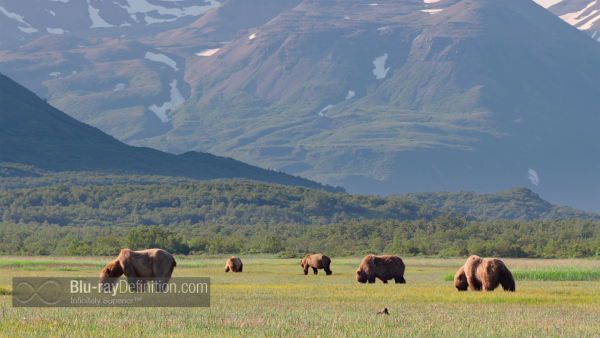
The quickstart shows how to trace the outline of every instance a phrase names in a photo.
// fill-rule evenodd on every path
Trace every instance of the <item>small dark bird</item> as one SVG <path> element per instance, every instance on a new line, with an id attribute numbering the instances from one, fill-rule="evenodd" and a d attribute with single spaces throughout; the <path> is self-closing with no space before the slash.
<path id="1" fill-rule="evenodd" d="M 382 314 L 389 315 L 388 309 L 387 308 L 383 308 L 382 310 L 377 313 L 378 315 Z"/>

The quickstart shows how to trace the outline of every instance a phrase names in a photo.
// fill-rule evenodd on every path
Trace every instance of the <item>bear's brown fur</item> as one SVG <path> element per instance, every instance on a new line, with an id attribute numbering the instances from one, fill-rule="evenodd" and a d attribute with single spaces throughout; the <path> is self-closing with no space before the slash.
<path id="1" fill-rule="evenodd" d="M 386 285 L 388 280 L 394 279 L 396 283 L 406 283 L 404 276 L 405 266 L 401 258 L 393 255 L 385 255 L 381 256 L 367 255 L 363 260 L 356 273 L 357 274 L 356 278 L 359 283 L 374 283 L 377 277 Z"/>
<path id="2" fill-rule="evenodd" d="M 162 290 L 161 284 L 168 282 L 176 266 L 176 262 L 172 255 L 164 250 L 160 249 L 152 249 L 137 251 L 132 251 L 129 249 L 123 249 L 117 258 L 111 262 L 101 271 L 100 278 L 100 283 L 106 291 L 110 291 L 114 285 L 116 279 L 124 274 L 127 278 L 130 285 L 137 285 L 136 288 L 142 285 L 137 277 L 146 278 L 154 278 L 155 283 L 158 292 Z"/>
<path id="3" fill-rule="evenodd" d="M 457 272 L 454 277 L 454 284 L 455 288 L 459 291 L 467 291 L 469 286 L 467 280 L 464 270 L 464 266 L 457 271 Z"/>
<path id="4" fill-rule="evenodd" d="M 243 264 L 240 258 L 236 257 L 231 257 L 226 261 L 225 272 L 233 271 L 231 272 L 242 272 L 243 268 Z"/>
<path id="5" fill-rule="evenodd" d="M 494 258 L 487 258 L 483 259 L 478 256 L 473 255 L 467 259 L 467 261 L 463 267 L 461 267 L 455 276 L 455 286 L 459 291 L 463 291 L 467 289 L 465 285 L 464 280 L 473 291 L 483 290 L 484 291 L 492 291 L 500 285 L 507 291 L 515 291 L 516 287 L 515 282 L 511 273 L 502 261 Z"/>
<path id="6" fill-rule="evenodd" d="M 312 268 L 315 275 L 318 273 L 318 269 L 324 269 L 327 275 L 331 275 L 333 273 L 330 269 L 330 265 L 331 261 L 330 258 L 322 254 L 316 254 L 312 255 L 308 253 L 301 261 L 301 266 L 304 270 L 304 274 L 307 275 L 309 267 Z"/>

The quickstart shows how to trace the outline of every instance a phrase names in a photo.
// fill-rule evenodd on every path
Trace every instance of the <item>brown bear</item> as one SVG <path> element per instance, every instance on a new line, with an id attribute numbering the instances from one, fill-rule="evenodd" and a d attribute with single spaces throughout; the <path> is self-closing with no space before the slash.
<path id="1" fill-rule="evenodd" d="M 356 273 L 356 278 L 359 283 L 375 283 L 376 278 L 378 278 L 386 285 L 388 280 L 394 279 L 396 283 L 406 283 L 404 276 L 405 266 L 401 258 L 393 255 L 385 255 L 381 256 L 367 255 L 363 260 Z"/>
<path id="2" fill-rule="evenodd" d="M 172 255 L 164 250 L 160 249 L 152 249 L 137 251 L 132 251 L 129 249 L 123 249 L 117 258 L 111 262 L 101 271 L 100 278 L 100 282 L 103 289 L 108 292 L 113 288 L 117 278 L 124 274 L 127 278 L 132 290 L 143 291 L 144 285 L 137 277 L 154 279 L 157 292 L 163 290 L 162 285 L 168 282 L 176 266 L 176 262 Z"/>
<path id="3" fill-rule="evenodd" d="M 459 291 L 466 291 L 468 288 L 468 284 L 466 276 L 464 270 L 464 266 L 457 271 L 457 272 L 454 277 L 454 282 L 455 288 Z"/>
<path id="4" fill-rule="evenodd" d="M 231 257 L 226 261 L 225 272 L 233 271 L 231 272 L 242 272 L 243 268 L 243 264 L 240 258 L 236 257 Z"/>
<path id="5" fill-rule="evenodd" d="M 304 274 L 307 275 L 310 267 L 312 268 L 315 275 L 318 273 L 318 269 L 324 269 L 326 275 L 330 275 L 333 273 L 330 269 L 330 265 L 331 261 L 330 258 L 322 254 L 316 254 L 312 255 L 308 253 L 301 261 L 301 266 L 304 270 Z"/>
<path id="6" fill-rule="evenodd" d="M 516 287 L 515 282 L 511 273 L 502 261 L 494 258 L 487 258 L 483 259 L 474 255 L 468 258 L 464 266 L 459 269 L 455 276 L 455 287 L 460 291 L 466 291 L 469 286 L 474 291 L 484 290 L 482 291 L 492 291 L 500 285 L 507 291 L 515 291 Z"/>

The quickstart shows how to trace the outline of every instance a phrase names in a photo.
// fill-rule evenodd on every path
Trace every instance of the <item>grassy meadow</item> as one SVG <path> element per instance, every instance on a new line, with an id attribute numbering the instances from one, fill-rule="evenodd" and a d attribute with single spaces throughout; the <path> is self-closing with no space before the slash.
<path id="1" fill-rule="evenodd" d="M 224 258 L 179 257 L 173 277 L 211 277 L 211 308 L 12 308 L 10 292 L 12 276 L 95 277 L 110 258 L 99 257 L 0 257 L 0 336 L 107 337 L 185 337 L 189 336 L 216 337 L 232 336 L 305 337 L 347 336 L 351 337 L 434 336 L 543 336 L 586 337 L 597 336 L 600 331 L 600 283 L 599 278 L 600 260 L 566 260 L 503 259 L 517 277 L 517 291 L 513 293 L 497 290 L 493 292 L 456 292 L 451 281 L 444 281 L 444 277 L 455 272 L 465 259 L 405 258 L 407 284 L 357 284 L 354 273 L 361 258 L 334 258 L 332 264 L 333 275 L 327 277 L 322 271 L 317 275 L 303 275 L 297 259 L 278 259 L 271 257 L 244 258 L 244 273 L 224 273 Z M 375 314 L 384 307 L 389 308 L 390 316 Z"/>

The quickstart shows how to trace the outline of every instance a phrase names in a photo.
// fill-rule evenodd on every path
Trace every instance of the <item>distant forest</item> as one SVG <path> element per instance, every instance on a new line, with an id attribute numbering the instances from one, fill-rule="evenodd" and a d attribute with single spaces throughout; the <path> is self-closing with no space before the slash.
<path id="1" fill-rule="evenodd" d="M 308 252 L 321 252 L 335 256 L 361 255 L 367 253 L 391 253 L 407 256 L 417 255 L 466 256 L 471 254 L 502 257 L 589 257 L 600 254 L 600 222 L 580 219 L 532 221 L 510 220 L 485 221 L 448 209 L 438 210 L 429 206 L 401 199 L 359 195 L 333 194 L 299 187 L 293 188 L 265 184 L 219 183 L 182 184 L 175 186 L 131 186 L 127 185 L 74 187 L 63 186 L 5 191 L 0 191 L 0 254 L 31 255 L 115 255 L 122 247 L 137 248 L 159 247 L 178 254 L 272 253 L 287 257 L 296 257 Z"/>
<path id="2" fill-rule="evenodd" d="M 600 214 L 582 211 L 569 207 L 553 205 L 532 191 L 526 188 L 515 188 L 495 194 L 489 193 L 478 194 L 474 192 L 431 192 L 390 195 L 389 198 L 406 199 L 421 204 L 426 204 L 437 209 L 452 209 L 458 212 L 478 217 L 479 220 L 491 220 L 506 219 L 530 221 L 536 219 L 559 219 L 566 220 L 572 218 L 580 218 L 595 221 L 600 221 Z"/>

